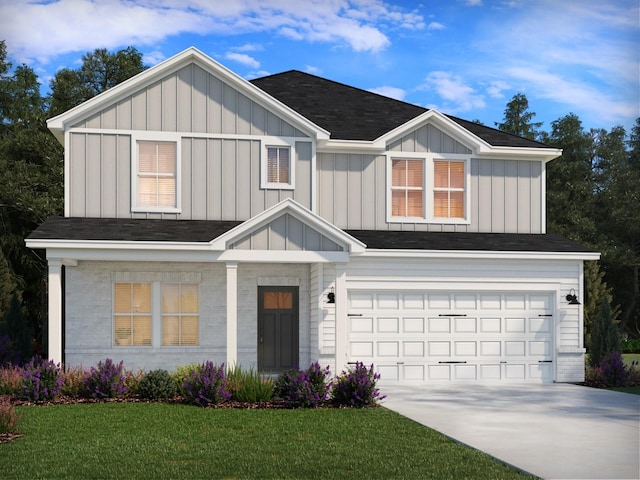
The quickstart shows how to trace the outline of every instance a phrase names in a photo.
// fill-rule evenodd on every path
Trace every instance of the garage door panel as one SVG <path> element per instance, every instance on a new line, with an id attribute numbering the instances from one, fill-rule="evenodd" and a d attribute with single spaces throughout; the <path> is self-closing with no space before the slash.
<path id="1" fill-rule="evenodd" d="M 399 333 L 399 318 L 395 317 L 378 317 L 377 327 L 379 333 Z"/>
<path id="2" fill-rule="evenodd" d="M 467 356 L 471 356 L 475 357 L 477 355 L 476 342 L 466 341 L 455 341 L 454 344 L 454 351 L 456 356 L 460 356 L 462 357 Z"/>
<path id="3" fill-rule="evenodd" d="M 381 342 L 377 342 L 377 352 L 379 357 L 394 357 L 394 358 L 399 356 L 399 346 L 398 342 L 379 341 Z"/>
<path id="4" fill-rule="evenodd" d="M 477 365 L 453 365 L 453 374 L 455 380 L 477 380 Z"/>
<path id="5" fill-rule="evenodd" d="M 505 341 L 505 354 L 508 358 L 509 356 L 514 357 L 525 356 L 526 352 L 526 341 Z"/>
<path id="6" fill-rule="evenodd" d="M 374 321 L 373 317 L 349 317 L 349 331 L 352 333 L 365 333 L 374 334 L 373 324 L 374 326 Z"/>
<path id="7" fill-rule="evenodd" d="M 500 333 L 502 330 L 501 324 L 502 324 L 501 318 L 497 317 L 493 317 L 491 318 L 480 318 L 480 333 L 492 334 L 493 333 Z"/>
<path id="8" fill-rule="evenodd" d="M 501 345 L 502 347 L 502 342 L 498 341 L 480 341 L 480 355 L 485 357 L 490 356 L 500 357 L 502 350 Z"/>
<path id="9" fill-rule="evenodd" d="M 373 357 L 374 347 L 374 341 L 365 342 L 351 341 L 350 344 L 350 353 L 351 357 L 362 358 L 362 357 L 371 358 Z"/>
<path id="10" fill-rule="evenodd" d="M 422 358 L 425 354 L 424 342 L 420 341 L 404 341 L 403 344 L 403 355 L 406 357 L 418 357 Z"/>
<path id="11" fill-rule="evenodd" d="M 526 333 L 526 318 L 514 318 L 506 317 L 505 320 L 505 332 L 510 333 Z"/>
<path id="12" fill-rule="evenodd" d="M 458 317 L 453 319 L 454 321 L 454 333 L 476 333 L 477 329 L 476 325 L 477 323 L 477 318 Z"/>
<path id="13" fill-rule="evenodd" d="M 429 350 L 429 356 L 434 357 L 450 357 L 451 353 L 451 343 L 447 341 L 440 341 L 442 342 L 434 341 L 428 342 Z"/>
<path id="14" fill-rule="evenodd" d="M 361 361 L 374 364 L 382 376 L 383 381 L 523 381 L 548 382 L 553 380 L 555 369 L 553 362 L 555 322 L 552 316 L 555 296 L 548 294 L 474 292 L 470 293 L 370 291 L 349 292 L 348 343 L 349 362 Z"/>
<path id="15" fill-rule="evenodd" d="M 425 318 L 420 318 L 406 317 L 402 319 L 403 329 L 403 333 L 424 333 L 425 329 Z"/>
<path id="16" fill-rule="evenodd" d="M 450 318 L 428 318 L 428 333 L 451 333 L 451 322 Z"/>

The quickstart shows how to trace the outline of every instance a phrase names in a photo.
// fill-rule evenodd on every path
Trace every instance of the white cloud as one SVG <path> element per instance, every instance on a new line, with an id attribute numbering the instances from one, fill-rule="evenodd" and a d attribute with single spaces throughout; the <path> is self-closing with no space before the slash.
<path id="1" fill-rule="evenodd" d="M 466 5 L 471 6 L 482 6 L 483 3 L 482 0 L 466 0 Z"/>
<path id="2" fill-rule="evenodd" d="M 227 52 L 225 55 L 225 58 L 244 65 L 254 69 L 260 68 L 260 62 L 255 59 L 247 54 L 231 52 Z"/>
<path id="3" fill-rule="evenodd" d="M 249 52 L 262 51 L 264 50 L 264 46 L 259 44 L 244 44 L 244 45 L 233 47 L 233 50 L 241 52 Z"/>
<path id="4" fill-rule="evenodd" d="M 434 91 L 445 101 L 442 105 L 436 108 L 444 110 L 450 113 L 464 112 L 476 109 L 481 109 L 485 107 L 485 103 L 483 95 L 477 93 L 471 86 L 467 85 L 461 77 L 451 72 L 441 71 L 433 71 L 428 74 L 423 85 L 418 88 L 421 90 L 429 90 Z"/>
<path id="5" fill-rule="evenodd" d="M 504 98 L 504 94 L 502 92 L 505 90 L 512 88 L 511 85 L 506 82 L 498 80 L 499 81 L 492 81 L 486 89 L 489 96 L 493 98 Z"/>
<path id="6" fill-rule="evenodd" d="M 445 28 L 446 27 L 442 24 L 434 21 L 435 22 L 430 22 L 427 27 L 428 30 L 440 30 Z"/>
<path id="7" fill-rule="evenodd" d="M 381 95 L 399 100 L 403 100 L 406 96 L 407 92 L 400 88 L 389 86 L 382 86 L 370 89 L 368 91 Z"/>
<path id="8" fill-rule="evenodd" d="M 304 71 L 311 74 L 315 75 L 319 75 L 321 73 L 321 69 L 317 67 L 310 65 L 306 65 Z"/>
<path id="9" fill-rule="evenodd" d="M 323 2 L 276 0 L 211 1 L 206 0 L 60 0 L 35 3 L 30 0 L 14 0 L 10 2 L 0 2 L 0 29 L 11 57 L 21 62 L 38 61 L 44 63 L 59 55 L 102 48 L 111 49 L 128 45 L 153 46 L 169 37 L 183 33 L 232 35 L 262 32 L 282 35 L 299 41 L 322 42 L 343 45 L 357 52 L 377 52 L 388 47 L 391 42 L 383 30 L 389 28 L 424 29 L 423 16 L 396 6 L 391 6 L 379 0 L 330 0 Z M 253 44 L 245 44 L 233 50 L 244 52 L 256 51 L 261 47 Z"/>
<path id="10" fill-rule="evenodd" d="M 157 50 L 154 50 L 154 51 L 147 53 L 143 55 L 143 64 L 152 66 L 157 64 L 164 60 L 165 60 L 166 56 L 161 52 Z"/>

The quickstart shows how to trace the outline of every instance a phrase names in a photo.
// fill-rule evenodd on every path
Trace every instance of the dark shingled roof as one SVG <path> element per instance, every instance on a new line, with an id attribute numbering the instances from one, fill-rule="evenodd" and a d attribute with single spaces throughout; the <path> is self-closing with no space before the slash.
<path id="1" fill-rule="evenodd" d="M 150 242 L 209 242 L 243 222 L 233 221 L 173 220 L 139 219 L 76 218 L 50 217 L 27 238 L 37 240 L 131 241 Z M 547 234 L 543 235 L 521 234 L 422 232 L 393 231 L 347 230 L 346 232 L 366 244 L 370 249 L 460 250 L 483 251 L 529 251 L 552 252 L 593 252 L 579 244 L 556 235 Z"/>
<path id="2" fill-rule="evenodd" d="M 251 80 L 253 84 L 319 126 L 330 132 L 332 139 L 371 141 L 411 120 L 427 111 L 425 108 L 295 70 L 285 72 Z M 549 148 L 549 146 L 538 142 L 520 137 L 455 117 L 446 115 L 452 120 L 493 146 Z"/>
<path id="3" fill-rule="evenodd" d="M 588 253 L 593 251 L 577 243 L 560 236 L 552 234 L 479 233 L 443 232 L 376 231 L 370 230 L 345 230 L 349 234 L 366 244 L 368 249 L 392 249 L 439 250 L 531 252 L 573 252 Z"/>
<path id="4" fill-rule="evenodd" d="M 79 218 L 50 217 L 31 233 L 28 239 L 47 240 L 59 239 L 64 240 L 113 241 L 190 242 L 209 242 L 243 222 L 235 221 L 174 220 L 148 219 Z"/>

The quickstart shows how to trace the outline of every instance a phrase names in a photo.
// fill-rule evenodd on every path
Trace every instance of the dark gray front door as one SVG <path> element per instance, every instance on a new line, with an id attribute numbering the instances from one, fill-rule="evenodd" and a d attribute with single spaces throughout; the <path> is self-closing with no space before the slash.
<path id="1" fill-rule="evenodd" d="M 298 287 L 271 287 L 263 286 L 258 288 L 258 370 L 262 373 L 280 373 L 287 370 L 298 367 L 298 326 L 299 322 L 298 295 Z"/>

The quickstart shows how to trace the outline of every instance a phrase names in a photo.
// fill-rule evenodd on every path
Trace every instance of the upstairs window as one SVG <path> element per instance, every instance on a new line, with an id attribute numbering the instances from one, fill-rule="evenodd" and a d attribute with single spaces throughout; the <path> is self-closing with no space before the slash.
<path id="1" fill-rule="evenodd" d="M 433 216 L 440 218 L 454 218 L 461 219 L 465 218 L 465 161 L 458 161 L 434 160 L 434 187 L 433 196 L 434 209 Z"/>
<path id="2" fill-rule="evenodd" d="M 265 155 L 262 165 L 261 187 L 267 189 L 293 189 L 294 167 L 291 155 L 291 146 L 266 146 L 263 151 Z"/>
<path id="3" fill-rule="evenodd" d="M 468 190 L 469 158 L 463 155 L 445 154 L 421 154 L 414 152 L 389 155 L 387 167 L 388 182 L 387 180 L 387 218 L 389 222 L 459 224 L 468 224 L 469 194 Z"/>
<path id="4" fill-rule="evenodd" d="M 177 146 L 175 142 L 163 142 L 137 141 L 138 159 L 136 177 L 136 206 L 138 210 L 149 211 L 158 211 L 175 210 L 177 206 L 177 158 L 176 154 Z"/>
<path id="5" fill-rule="evenodd" d="M 391 204 L 392 216 L 399 217 L 423 217 L 424 200 L 423 196 L 424 188 L 424 161 L 417 159 L 392 159 L 392 180 L 391 191 L 392 199 Z"/>

